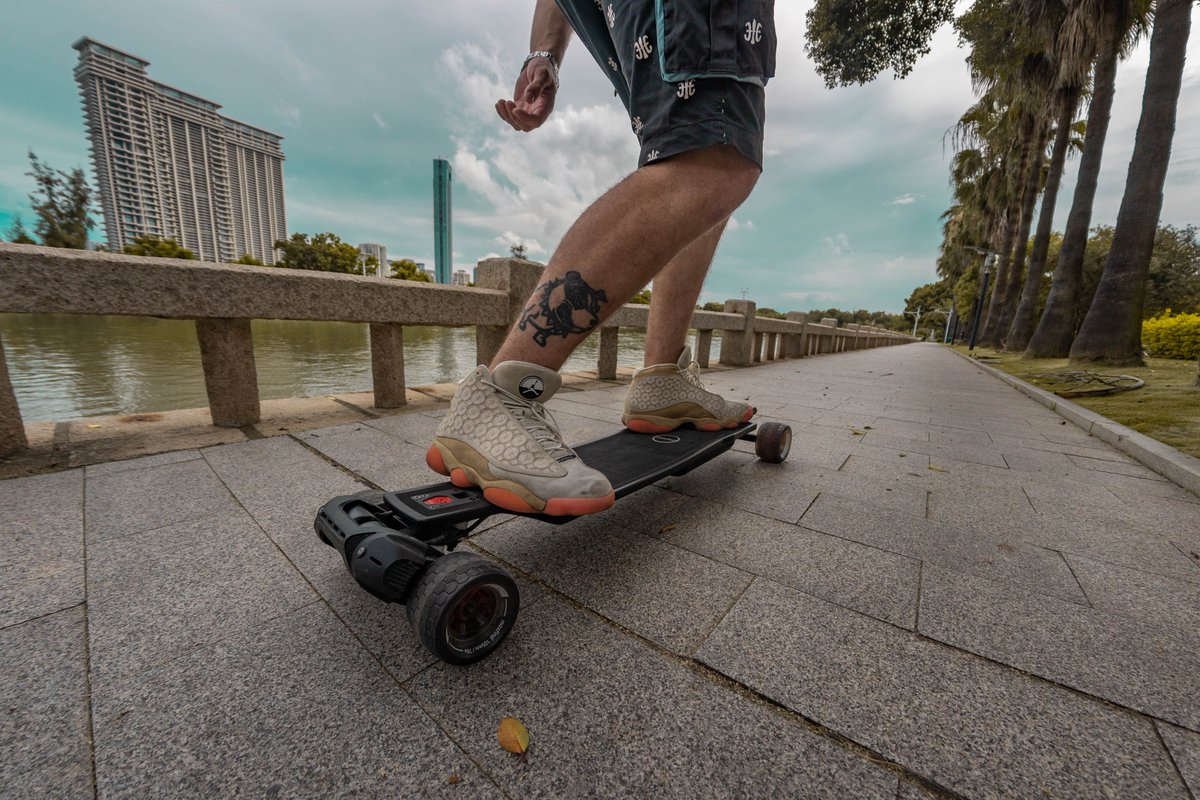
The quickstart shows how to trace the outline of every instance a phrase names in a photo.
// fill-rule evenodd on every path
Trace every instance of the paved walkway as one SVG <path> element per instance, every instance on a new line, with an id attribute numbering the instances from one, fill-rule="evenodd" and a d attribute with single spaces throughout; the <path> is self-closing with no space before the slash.
<path id="1" fill-rule="evenodd" d="M 787 797 L 924 798 L 932 796 L 1184 798 L 1200 789 L 1200 501 L 938 346 L 910 345 L 712 374 L 712 385 L 757 402 L 765 418 L 790 421 L 797 440 L 786 465 L 759 464 L 746 448 L 629 498 L 601 517 L 560 527 L 511 518 L 474 536 L 471 544 L 514 567 L 525 601 L 517 627 L 498 653 L 470 669 L 435 664 L 410 634 L 399 607 L 386 607 L 359 590 L 310 528 L 314 510 L 327 498 L 373 485 L 395 488 L 431 479 L 421 459 L 439 411 L 0 482 L 0 796 L 22 797 Z M 568 393 L 551 403 L 570 440 L 614 430 L 623 387 Z M 519 716 L 532 733 L 525 761 L 498 747 L 494 729 L 504 715 Z"/>

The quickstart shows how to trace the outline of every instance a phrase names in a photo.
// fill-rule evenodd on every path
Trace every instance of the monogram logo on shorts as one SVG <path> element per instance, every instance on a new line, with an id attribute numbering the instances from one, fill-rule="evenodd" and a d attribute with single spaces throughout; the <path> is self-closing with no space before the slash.
<path id="1" fill-rule="evenodd" d="M 753 19 L 746 23 L 745 29 L 744 40 L 752 44 L 758 44 L 761 40 L 763 27 L 760 21 Z"/>
<path id="2" fill-rule="evenodd" d="M 643 35 L 638 39 L 634 41 L 634 50 L 635 58 L 640 61 L 648 58 L 653 51 L 648 35 Z"/>
<path id="3" fill-rule="evenodd" d="M 677 97 L 686 100 L 694 96 L 696 92 L 694 80 L 688 80 L 678 84 L 677 91 Z"/>

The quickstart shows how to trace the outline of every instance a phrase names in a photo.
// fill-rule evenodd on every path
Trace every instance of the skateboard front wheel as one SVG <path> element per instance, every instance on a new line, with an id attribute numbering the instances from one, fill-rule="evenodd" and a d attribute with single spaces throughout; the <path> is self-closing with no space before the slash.
<path id="1" fill-rule="evenodd" d="M 756 431 L 755 448 L 756 455 L 762 460 L 771 463 L 781 463 L 786 459 L 789 453 L 792 441 L 792 433 L 789 425 L 772 421 L 759 424 Z"/>
<path id="2" fill-rule="evenodd" d="M 499 645 L 511 630 L 519 609 L 519 593 L 515 582 L 506 570 L 474 553 L 459 551 L 435 559 L 420 577 L 407 602 L 409 620 L 422 644 L 443 661 L 458 665 L 473 663 L 485 657 Z"/>

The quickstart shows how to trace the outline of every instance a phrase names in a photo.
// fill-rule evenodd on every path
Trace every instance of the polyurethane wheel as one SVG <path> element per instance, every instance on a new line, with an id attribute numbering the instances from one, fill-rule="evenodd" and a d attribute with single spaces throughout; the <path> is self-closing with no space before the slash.
<path id="1" fill-rule="evenodd" d="M 761 460 L 771 463 L 781 463 L 786 459 L 789 453 L 792 441 L 792 433 L 789 425 L 773 422 L 765 422 L 758 425 L 755 435 L 755 453 Z"/>
<path id="2" fill-rule="evenodd" d="M 512 628 L 519 609 L 519 593 L 515 582 L 506 570 L 474 553 L 459 551 L 437 558 L 426 568 L 407 600 L 408 618 L 421 642 L 435 655 L 448 663 L 462 665 L 479 661 L 499 646 Z"/>

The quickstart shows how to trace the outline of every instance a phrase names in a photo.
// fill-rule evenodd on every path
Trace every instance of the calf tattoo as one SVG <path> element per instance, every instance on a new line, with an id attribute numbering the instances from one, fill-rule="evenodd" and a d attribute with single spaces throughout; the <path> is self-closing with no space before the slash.
<path id="1" fill-rule="evenodd" d="M 585 282 L 578 271 L 568 271 L 563 277 L 545 281 L 537 289 L 533 298 L 524 310 L 517 326 L 523 331 L 530 327 L 534 330 L 533 341 L 544 348 L 551 336 L 565 337 L 572 334 L 586 334 L 598 325 L 601 305 L 607 300 L 605 291 L 593 289 Z"/>

